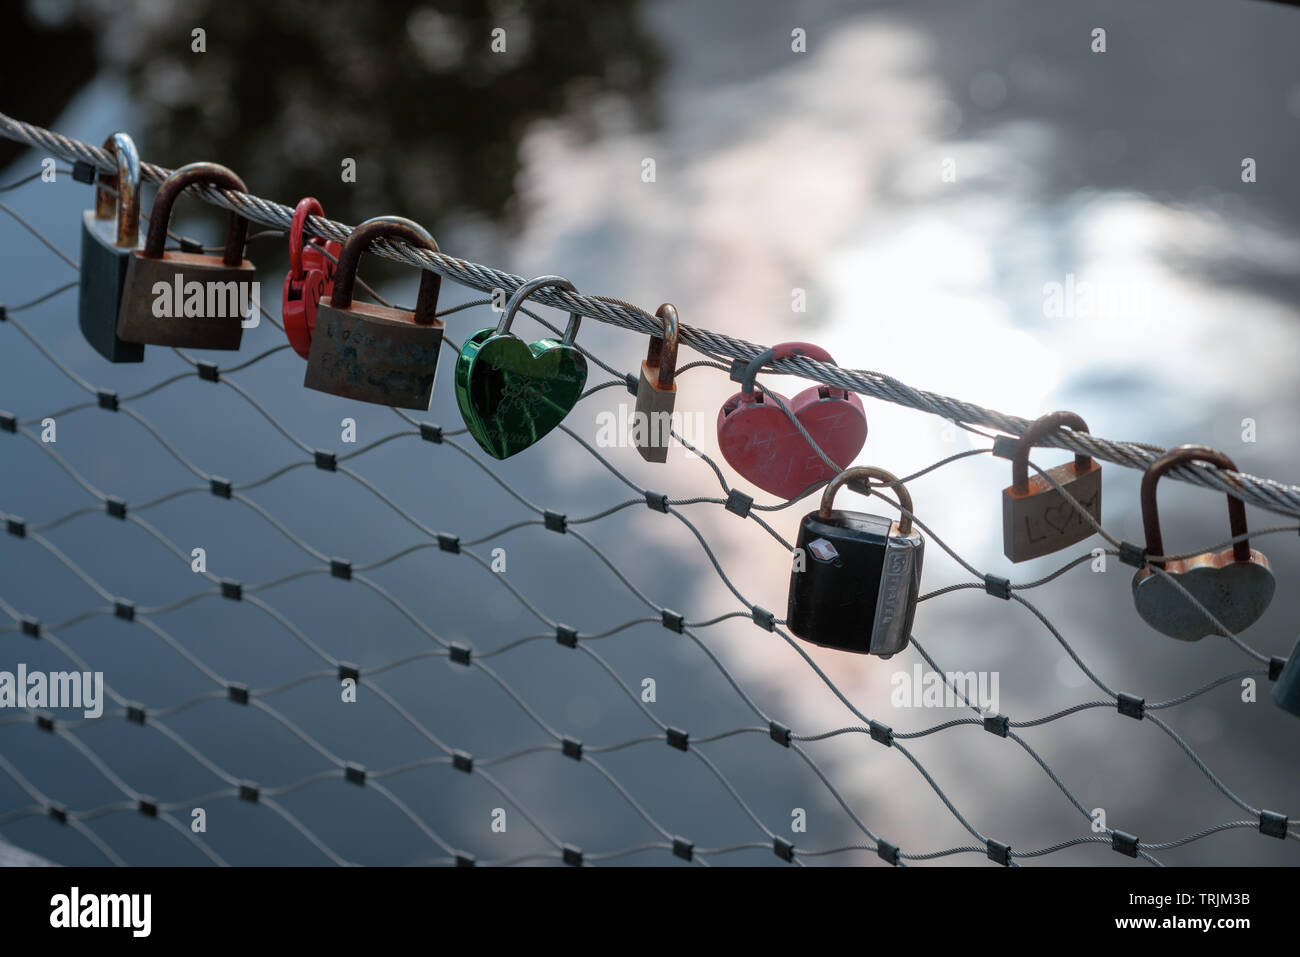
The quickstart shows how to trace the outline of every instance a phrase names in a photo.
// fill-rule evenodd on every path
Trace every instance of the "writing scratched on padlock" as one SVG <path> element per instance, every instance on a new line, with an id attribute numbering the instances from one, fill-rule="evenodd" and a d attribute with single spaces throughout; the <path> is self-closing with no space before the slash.
<path id="1" fill-rule="evenodd" d="M 1038 515 L 1024 515 L 1025 534 L 1028 542 L 1032 544 L 1046 540 L 1052 537 L 1067 534 L 1073 526 L 1086 526 L 1084 515 L 1070 503 L 1062 500 L 1057 505 L 1046 505 Z M 1077 499 L 1085 512 L 1091 515 L 1096 515 L 1099 492 L 1095 492 L 1089 499 Z M 1035 534 L 1036 530 L 1042 531 L 1042 534 Z"/>

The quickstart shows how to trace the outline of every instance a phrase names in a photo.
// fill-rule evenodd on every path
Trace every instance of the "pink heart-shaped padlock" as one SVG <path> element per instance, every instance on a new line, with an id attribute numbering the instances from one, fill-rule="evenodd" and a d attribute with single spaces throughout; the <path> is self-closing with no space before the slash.
<path id="1" fill-rule="evenodd" d="M 752 360 L 746 368 L 741 391 L 726 401 L 719 412 L 717 427 L 719 446 L 726 461 L 750 483 L 787 501 L 828 480 L 851 463 L 863 447 L 867 434 L 867 422 L 861 400 L 855 393 L 823 385 L 811 387 L 789 399 L 755 385 L 757 370 L 766 363 L 781 358 L 800 355 L 833 364 L 833 358 L 816 344 L 793 342 L 779 344 Z M 788 416 L 770 397 L 780 399 L 831 461 L 840 467 L 833 470 L 815 451 Z"/>

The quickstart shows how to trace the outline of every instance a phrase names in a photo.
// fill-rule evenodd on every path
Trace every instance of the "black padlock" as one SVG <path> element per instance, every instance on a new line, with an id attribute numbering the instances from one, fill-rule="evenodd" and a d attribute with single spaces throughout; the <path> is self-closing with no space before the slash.
<path id="1" fill-rule="evenodd" d="M 840 472 L 824 489 L 819 510 L 805 515 L 800 526 L 789 590 L 787 625 L 796 636 L 818 645 L 887 658 L 906 647 L 909 641 L 919 589 L 925 541 L 912 527 L 912 497 L 893 474 L 875 467 L 857 467 Z M 836 491 L 846 483 L 864 494 L 871 494 L 866 479 L 875 479 L 896 488 L 903 513 L 899 520 L 831 508 Z"/>
<path id="2" fill-rule="evenodd" d="M 78 309 L 79 324 L 84 337 L 93 348 L 112 363 L 143 362 L 144 344 L 123 341 L 117 334 L 118 312 L 131 252 L 142 246 L 139 228 L 140 210 L 140 164 L 134 143 L 126 133 L 117 132 L 105 140 L 104 147 L 115 152 L 117 174 L 99 174 L 94 207 L 83 212 Z"/>

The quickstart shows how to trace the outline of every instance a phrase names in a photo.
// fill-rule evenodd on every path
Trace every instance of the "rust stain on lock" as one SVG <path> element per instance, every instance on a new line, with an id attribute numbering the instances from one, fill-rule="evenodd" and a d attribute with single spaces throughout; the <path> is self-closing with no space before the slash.
<path id="1" fill-rule="evenodd" d="M 403 408 L 427 410 L 435 378 L 434 372 L 443 336 L 442 324 L 419 326 L 411 321 L 409 313 L 379 305 L 354 303 L 346 311 L 333 308 L 330 297 L 321 300 L 312 340 L 311 358 L 304 381 L 306 387 L 348 398 Z"/>

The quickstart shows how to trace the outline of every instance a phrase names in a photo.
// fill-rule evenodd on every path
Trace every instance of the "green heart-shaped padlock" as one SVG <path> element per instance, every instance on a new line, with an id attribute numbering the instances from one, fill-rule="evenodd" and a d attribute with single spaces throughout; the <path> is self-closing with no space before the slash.
<path id="1" fill-rule="evenodd" d="M 484 450 L 497 459 L 505 459 L 534 444 L 562 421 L 582 395 L 587 376 L 586 358 L 572 345 L 581 318 L 572 312 L 562 341 L 546 338 L 528 344 L 509 332 L 515 314 L 529 294 L 546 285 L 577 291 L 569 281 L 557 276 L 542 276 L 523 284 L 508 301 L 502 320 L 495 329 L 482 329 L 467 340 L 460 350 L 454 375 L 456 399 L 469 432 Z"/>

